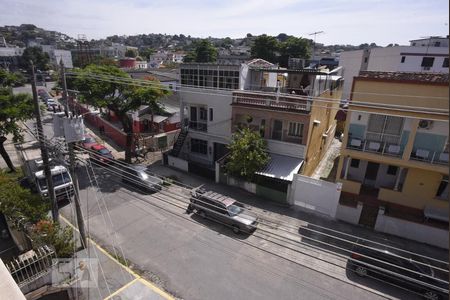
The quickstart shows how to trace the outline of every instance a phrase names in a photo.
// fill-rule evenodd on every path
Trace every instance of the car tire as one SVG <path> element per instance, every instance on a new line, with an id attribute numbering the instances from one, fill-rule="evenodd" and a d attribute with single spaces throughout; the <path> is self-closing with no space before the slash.
<path id="1" fill-rule="evenodd" d="M 205 211 L 201 210 L 201 212 L 200 210 L 198 214 L 204 219 L 206 218 L 206 214 Z"/>
<path id="2" fill-rule="evenodd" d="M 437 300 L 441 299 L 440 295 L 437 292 L 433 291 L 425 291 L 423 294 L 424 299 L 433 300 Z"/>
<path id="3" fill-rule="evenodd" d="M 368 275 L 368 271 L 365 267 L 360 265 L 356 265 L 355 268 L 355 272 L 358 276 L 362 277 L 366 277 Z"/>
<path id="4" fill-rule="evenodd" d="M 232 225 L 232 229 L 235 234 L 239 234 L 241 232 L 240 228 L 236 225 Z"/>

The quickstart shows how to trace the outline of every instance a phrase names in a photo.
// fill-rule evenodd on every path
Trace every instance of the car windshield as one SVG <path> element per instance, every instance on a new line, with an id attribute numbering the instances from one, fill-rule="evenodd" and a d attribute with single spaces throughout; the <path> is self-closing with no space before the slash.
<path id="1" fill-rule="evenodd" d="M 231 205 L 227 207 L 227 211 L 229 212 L 230 216 L 235 216 L 241 213 L 242 213 L 243 209 L 243 208 L 237 205 L 233 204 L 234 205 Z"/>
<path id="2" fill-rule="evenodd" d="M 138 172 L 140 176 L 143 180 L 145 180 L 149 179 L 149 175 L 146 173 L 144 172 L 146 171 L 140 171 Z"/>
<path id="3" fill-rule="evenodd" d="M 103 148 L 104 149 L 100 149 L 98 152 L 101 154 L 108 154 L 111 152 L 107 149 Z"/>
<path id="4" fill-rule="evenodd" d="M 56 174 L 52 176 L 53 184 L 55 187 L 63 184 L 71 182 L 71 179 L 68 172 L 64 172 L 62 173 Z M 46 178 L 40 178 L 38 181 L 40 189 L 42 190 L 46 190 L 47 188 L 47 183 Z"/>

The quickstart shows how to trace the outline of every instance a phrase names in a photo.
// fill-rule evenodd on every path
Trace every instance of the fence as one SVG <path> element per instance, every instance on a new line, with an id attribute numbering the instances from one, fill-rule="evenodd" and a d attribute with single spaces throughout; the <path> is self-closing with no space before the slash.
<path id="1" fill-rule="evenodd" d="M 359 202 L 356 207 L 349 206 L 345 205 L 339 203 L 337 207 L 336 216 L 337 219 L 353 224 L 359 224 L 359 221 L 361 214 L 363 206 L 362 203 Z"/>

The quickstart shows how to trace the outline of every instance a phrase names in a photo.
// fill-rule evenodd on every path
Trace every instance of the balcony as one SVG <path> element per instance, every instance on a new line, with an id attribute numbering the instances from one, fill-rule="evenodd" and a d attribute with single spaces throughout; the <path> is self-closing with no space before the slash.
<path id="1" fill-rule="evenodd" d="M 402 157 L 404 150 L 402 146 L 396 143 L 383 142 L 379 141 L 364 140 L 356 138 L 349 138 L 347 145 L 347 149 L 384 155 L 385 156 L 398 157 Z"/>
<path id="2" fill-rule="evenodd" d="M 206 132 L 207 130 L 207 122 L 205 121 L 189 121 L 189 128 L 190 130 Z"/>
<path id="3" fill-rule="evenodd" d="M 449 161 L 449 153 L 445 152 L 438 152 L 426 149 L 414 148 L 411 153 L 410 160 L 420 161 L 423 162 L 433 164 L 444 165 L 448 165 Z"/>
<path id="4" fill-rule="evenodd" d="M 274 93 L 258 92 L 234 92 L 233 95 L 232 105 L 236 105 L 266 109 L 272 110 L 283 111 L 297 112 L 301 113 L 308 114 L 310 110 L 310 104 L 311 100 L 305 96 L 283 94 L 278 95 Z"/>

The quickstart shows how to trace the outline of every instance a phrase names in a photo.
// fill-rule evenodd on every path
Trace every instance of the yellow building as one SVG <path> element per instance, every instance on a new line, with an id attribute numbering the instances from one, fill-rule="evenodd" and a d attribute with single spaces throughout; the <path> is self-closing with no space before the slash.
<path id="1" fill-rule="evenodd" d="M 448 147 L 449 79 L 448 74 L 389 72 L 373 72 L 363 71 L 354 80 L 351 99 L 344 132 L 344 136 L 337 174 L 337 181 L 342 183 L 341 204 L 354 205 L 359 201 L 363 206 L 359 223 L 371 227 L 375 225 L 380 207 L 384 208 L 385 215 L 444 228 L 448 226 L 448 179 L 449 171 L 448 167 L 449 151 Z"/>

